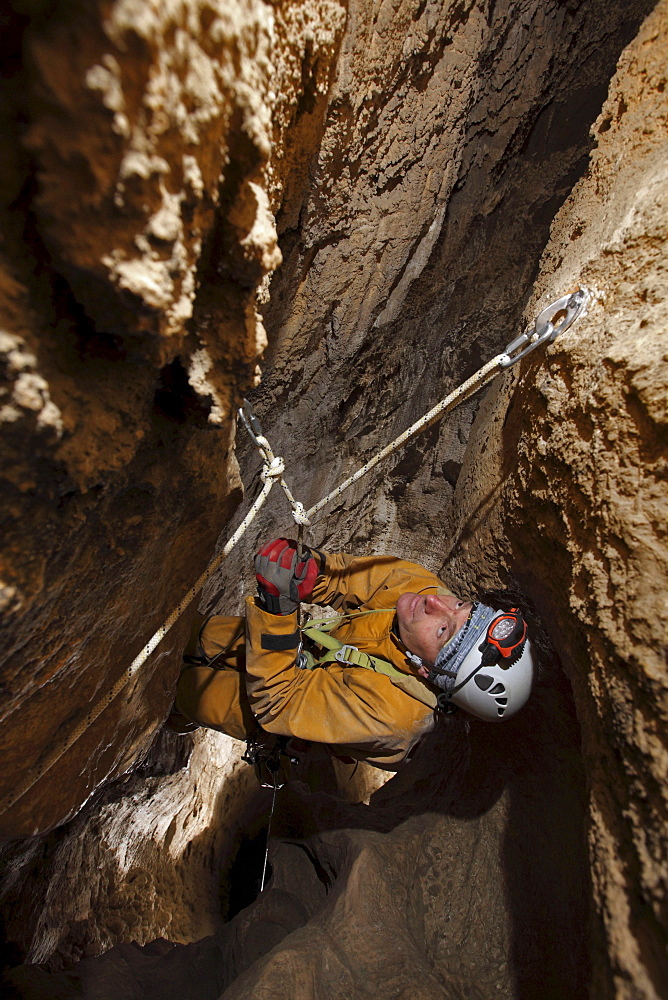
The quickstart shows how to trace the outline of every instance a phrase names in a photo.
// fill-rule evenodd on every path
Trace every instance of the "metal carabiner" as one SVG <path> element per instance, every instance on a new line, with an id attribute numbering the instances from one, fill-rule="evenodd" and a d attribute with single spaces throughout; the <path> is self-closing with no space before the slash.
<path id="1" fill-rule="evenodd" d="M 504 369 L 512 366 L 542 344 L 552 343 L 559 335 L 567 330 L 585 311 L 591 297 L 587 288 L 580 288 L 575 292 L 561 297 L 543 309 L 530 329 L 513 340 L 505 347 L 506 360 L 500 362 L 500 367 Z"/>
<path id="2" fill-rule="evenodd" d="M 261 442 L 258 441 L 258 438 L 263 437 L 263 431 L 259 419 L 255 414 L 250 403 L 244 398 L 243 403 L 243 407 L 238 409 L 238 414 L 254 444 L 258 447 L 262 447 Z"/>

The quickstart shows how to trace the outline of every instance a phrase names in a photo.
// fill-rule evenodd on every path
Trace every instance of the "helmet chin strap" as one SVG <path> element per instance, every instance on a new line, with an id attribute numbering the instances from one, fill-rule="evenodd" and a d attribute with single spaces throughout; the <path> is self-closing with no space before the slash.
<path id="1" fill-rule="evenodd" d="M 392 628 L 394 636 L 400 645 L 407 659 L 416 667 L 428 666 L 422 658 L 408 649 L 400 634 L 397 620 L 395 615 L 395 617 Z"/>
<path id="2" fill-rule="evenodd" d="M 418 655 L 413 653 L 406 649 L 406 657 L 414 666 L 419 667 L 427 666 L 426 665 L 423 659 Z"/>

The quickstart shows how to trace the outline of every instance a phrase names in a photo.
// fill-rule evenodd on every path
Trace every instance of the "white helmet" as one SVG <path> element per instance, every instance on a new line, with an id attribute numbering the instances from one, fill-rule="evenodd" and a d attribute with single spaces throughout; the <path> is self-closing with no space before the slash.
<path id="1" fill-rule="evenodd" d="M 430 676 L 431 682 L 444 691 L 439 697 L 439 707 L 446 710 L 449 704 L 453 704 L 486 721 L 499 721 L 509 718 L 523 707 L 530 695 L 535 671 L 534 657 L 525 622 L 516 607 L 507 612 L 498 611 L 481 604 L 474 604 L 467 623 L 440 652 Z"/>

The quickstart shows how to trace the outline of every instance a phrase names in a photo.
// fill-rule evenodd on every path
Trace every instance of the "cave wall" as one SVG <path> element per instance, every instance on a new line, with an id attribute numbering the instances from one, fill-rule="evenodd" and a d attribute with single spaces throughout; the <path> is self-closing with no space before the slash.
<path id="1" fill-rule="evenodd" d="M 21 3 L 3 10 L 2 147 L 1 409 L 2 429 L 2 696 L 0 828 L 5 839 L 45 831 L 74 813 L 103 780 L 120 775 L 147 751 L 157 726 L 168 712 L 187 623 L 181 620 L 121 695 L 105 707 L 104 696 L 201 573 L 241 495 L 233 444 L 235 405 L 257 379 L 266 334 L 258 310 L 268 276 L 281 260 L 270 203 L 282 189 L 277 167 L 289 152 L 291 128 L 304 128 L 301 100 L 307 87 L 314 121 L 328 84 L 345 14 L 336 3 L 285 4 L 276 12 L 263 3 L 178 2 L 160 7 L 139 2 L 71 3 Z"/>
<path id="2" fill-rule="evenodd" d="M 327 243 L 308 258 L 285 241 L 285 266 L 276 277 L 267 316 L 280 316 L 279 337 L 270 344 L 271 369 L 254 396 L 280 451 L 295 458 L 288 475 L 297 495 L 312 503 L 436 400 L 428 348 L 445 389 L 501 347 L 523 310 L 526 321 L 562 292 L 586 283 L 596 293 L 586 321 L 551 350 L 547 366 L 535 359 L 491 393 L 482 408 L 459 475 L 471 411 L 464 411 L 400 456 L 394 469 L 370 476 L 313 529 L 318 544 L 409 554 L 438 569 L 460 593 L 516 582 L 532 597 L 552 635 L 574 691 L 586 777 L 586 821 L 593 905 L 586 920 L 592 966 L 577 985 L 552 984 L 519 974 L 514 986 L 520 995 L 570 995 L 659 997 L 665 995 L 668 972 L 665 965 L 665 751 L 665 535 L 665 126 L 666 7 L 662 3 L 621 59 L 605 104 L 590 132 L 595 147 L 586 173 L 552 226 L 552 216 L 578 162 L 577 127 L 586 124 L 593 79 L 579 91 L 575 83 L 545 106 L 515 146 L 477 134 L 445 213 L 443 227 L 422 271 L 417 268 L 387 342 L 376 314 L 372 339 L 359 346 L 353 318 L 336 342 L 305 343 L 304 377 L 296 379 L 287 359 L 303 340 L 290 333 L 290 320 L 309 326 L 314 308 L 323 317 L 331 302 L 312 300 L 299 314 L 282 286 L 292 265 L 305 283 L 318 280 L 310 265 L 337 252 Z M 277 956 L 253 983 L 276 987 L 281 959 Z M 507 933 L 516 946 L 522 937 L 522 921 L 515 913 Z M 558 68 L 565 76 L 589 64 L 581 55 Z M 274 510 L 288 527 L 289 515 L 280 497 Z M 516 110 L 507 99 L 501 106 L 516 128 Z M 386 382 L 403 387 L 386 405 Z M 490 107 L 483 104 L 481 129 L 489 127 Z M 371 266 L 360 267 L 358 280 L 370 282 Z M 537 279 L 533 270 L 550 228 Z M 573 56 L 561 33 L 557 44 Z M 458 995 L 450 975 L 447 995 Z M 569 945 L 552 942 L 548 954 Z M 554 173 L 545 189 L 546 167 Z M 567 809 L 577 808 L 575 791 Z"/>
<path id="3" fill-rule="evenodd" d="M 103 953 L 119 941 L 133 941 L 143 945 L 159 936 L 177 943 L 198 940 L 220 929 L 229 907 L 229 886 L 219 868 L 234 857 L 238 843 L 264 805 L 251 770 L 239 758 L 235 742 L 210 733 L 180 738 L 163 729 L 158 740 L 133 773 L 108 785 L 71 821 L 48 835 L 15 842 L 6 850 L 2 891 L 3 936 L 16 957 L 52 970 L 67 969 L 86 956 Z"/>
<path id="4" fill-rule="evenodd" d="M 16 419 L 15 455 L 44 474 L 16 509 L 14 566 L 32 581 L 17 512 L 31 519 L 49 574 L 15 621 L 13 670 L 24 664 L 26 638 L 43 622 L 64 636 L 65 668 L 53 678 L 64 694 L 48 703 L 50 730 L 38 725 L 48 694 L 40 670 L 23 670 L 25 701 L 11 688 L 17 728 L 2 730 L 23 771 L 92 694 L 105 688 L 197 575 L 236 499 L 234 457 L 221 475 L 220 434 L 229 442 L 232 404 L 252 384 L 263 324 L 269 335 L 264 377 L 253 399 L 299 498 L 311 503 L 510 339 L 544 302 L 585 279 L 608 295 L 590 309 L 588 341 L 554 346 L 546 370 L 531 362 L 485 400 L 466 451 L 477 402 L 466 407 L 366 480 L 314 526 L 309 540 L 356 551 L 387 551 L 423 561 L 463 591 L 515 579 L 530 593 L 553 633 L 575 696 L 557 668 L 548 672 L 524 718 L 491 733 L 476 724 L 442 731 L 407 770 L 361 807 L 294 791 L 284 796 L 272 855 L 273 885 L 247 910 L 221 928 L 212 882 L 231 845 L 211 817 L 238 824 L 251 794 L 231 748 L 216 734 L 185 763 L 171 750 L 173 773 L 133 775 L 108 790 L 54 839 L 12 846 L 4 899 L 16 912 L 17 957 L 58 969 L 88 955 L 75 975 L 23 970 L 22 989 L 66 991 L 75 980 L 93 997 L 101 980 L 124 996 L 365 996 L 661 996 L 664 848 L 655 783 L 662 767 L 659 726 L 663 640 L 641 601 L 640 584 L 660 595 L 660 479 L 644 491 L 643 463 L 662 461 L 660 369 L 626 369 L 632 310 L 644 310 L 649 346 L 660 344 L 661 160 L 665 3 L 623 57 L 605 108 L 593 129 L 620 54 L 654 4 L 527 3 L 350 3 L 346 13 L 336 4 L 248 5 L 232 14 L 203 4 L 195 21 L 178 5 L 164 14 L 174 31 L 144 24 L 139 3 L 105 6 L 105 21 L 74 6 L 25 26 L 28 51 L 44 33 L 63 47 L 62 21 L 76 25 L 71 47 L 96 52 L 95 60 L 65 60 L 75 98 L 60 95 L 56 124 L 27 86 L 10 85 L 6 106 L 22 115 L 13 218 L 30 220 L 17 282 L 40 308 L 40 328 L 18 323 L 63 414 L 88 385 L 91 415 L 38 452 Z M 111 240 L 121 168 L 107 165 L 96 208 L 77 208 L 94 232 L 78 242 L 63 234 L 70 216 L 39 172 L 53 170 L 65 189 L 81 172 L 78 85 L 99 96 L 115 156 L 118 72 L 148 134 L 138 145 L 172 166 L 186 149 L 210 163 L 209 216 L 201 208 L 202 248 L 179 233 L 165 242 L 169 185 L 161 172 L 128 213 L 135 228 Z M 155 656 L 121 719 L 104 717 L 75 754 L 53 769 L 66 783 L 36 789 L 7 820 L 10 836 L 49 826 L 70 814 L 104 776 L 118 774 L 143 755 L 168 707 L 182 634 L 177 632 Z M 216 36 L 232 63 L 207 50 L 211 67 L 228 66 L 215 140 L 193 143 L 189 130 L 216 110 L 182 116 L 177 98 L 169 112 L 191 144 L 150 121 L 171 59 L 191 66 L 194 52 L 180 34 Z M 224 564 L 206 592 L 204 605 L 234 611 L 246 586 L 256 540 L 290 526 L 284 500 L 276 494 L 237 554 Z M 118 424 L 135 430 L 143 412 L 146 434 L 114 467 L 97 429 L 135 384 L 126 362 L 141 369 L 146 393 Z M 596 412 L 607 448 L 629 472 L 622 491 L 614 461 L 594 467 L 592 440 L 583 439 L 585 397 L 613 342 L 609 384 L 600 376 Z M 59 508 L 52 497 L 55 463 L 66 478 L 84 432 L 92 438 L 91 472 Z M 127 537 L 118 497 L 147 467 L 153 469 L 154 507 L 132 493 L 142 537 Z M 84 905 L 62 874 L 84 856 L 92 888 Z M 606 569 L 615 552 L 615 583 L 633 591 L 621 612 L 606 590 Z M 589 174 L 563 208 L 539 267 L 554 215 L 585 168 L 595 144 Z M 147 276 L 158 273 L 173 298 L 156 306 Z M 258 460 L 243 440 L 237 450 L 247 484 Z M 196 80 L 182 70 L 188 89 L 212 81 L 198 54 Z M 192 274 L 192 314 L 174 328 Z M 192 912 L 187 884 L 201 885 L 205 904 Z M 128 944 L 161 936 L 173 943 L 139 951 Z M 77 371 L 57 398 L 60 374 L 68 358 Z M 619 429 L 627 416 L 652 444 L 641 452 L 636 431 Z M 632 652 L 618 644 L 626 627 L 640 640 Z M 615 494 L 633 497 L 635 523 Z M 108 676 L 94 654 L 104 639 Z M 155 68 L 138 73 L 148 45 Z M 129 547 L 109 557 L 106 538 Z M 98 587 L 92 596 L 77 551 Z M 57 347 L 47 318 L 59 316 Z M 211 10 L 229 27 L 212 30 Z M 100 580 L 100 550 L 110 571 Z M 73 173 L 58 176 L 61 156 Z"/>
<path id="5" fill-rule="evenodd" d="M 3 965 L 9 968 L 27 963 L 56 974 L 124 942 L 147 946 L 157 938 L 174 943 L 196 942 L 210 935 L 227 935 L 227 920 L 256 898 L 262 875 L 266 825 L 272 794 L 259 786 L 253 769 L 240 759 L 240 743 L 217 732 L 200 730 L 183 738 L 162 727 L 145 757 L 125 777 L 105 784 L 72 820 L 48 834 L 9 842 L 0 852 L 0 931 L 4 945 Z M 361 764 L 352 774 L 349 766 L 323 759 L 295 771 L 295 777 L 346 801 L 365 802 L 391 775 Z M 224 961 L 229 975 L 229 953 Z M 258 936 L 264 941 L 266 928 Z"/>
<path id="6" fill-rule="evenodd" d="M 469 585 L 482 562 L 516 578 L 538 601 L 574 689 L 587 774 L 589 847 L 596 908 L 605 926 L 606 945 L 597 951 L 593 995 L 601 995 L 605 977 L 612 975 L 616 996 L 663 997 L 668 983 L 666 956 L 666 727 L 668 704 L 666 591 L 667 587 L 666 509 L 668 315 L 666 269 L 668 230 L 668 101 L 665 94 L 668 5 L 661 3 L 622 56 L 607 99 L 592 131 L 598 140 L 587 171 L 556 217 L 528 311 L 536 310 L 558 290 L 582 283 L 596 291 L 586 319 L 550 348 L 545 366 L 538 359 L 489 395 L 475 425 L 455 501 L 458 514 L 457 539 L 448 563 Z"/>
<path id="7" fill-rule="evenodd" d="M 311 184 L 302 191 L 298 214 L 288 196 L 276 214 L 283 264 L 273 277 L 264 319 L 271 334 L 262 382 L 251 396 L 269 437 L 288 464 L 287 480 L 308 508 L 504 346 L 519 331 L 552 218 L 585 166 L 592 140 L 588 130 L 599 111 L 620 52 L 653 4 L 523 3 L 352 5 L 320 146 L 311 166 Z M 474 410 L 472 403 L 410 445 L 318 516 L 308 537 L 323 546 L 394 552 L 440 568 L 453 531 L 452 499 Z M 290 512 L 278 490 L 208 592 L 209 605 L 236 607 L 248 585 L 251 553 L 267 532 L 291 529 Z M 236 444 L 245 475 L 259 466 L 255 452 L 242 434 Z"/>

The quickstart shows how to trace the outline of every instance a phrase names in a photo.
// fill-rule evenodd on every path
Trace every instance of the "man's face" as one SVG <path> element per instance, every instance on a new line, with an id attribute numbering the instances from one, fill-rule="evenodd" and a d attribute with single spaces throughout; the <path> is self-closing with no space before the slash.
<path id="1" fill-rule="evenodd" d="M 396 607 L 399 635 L 406 648 L 433 666 L 441 647 L 451 639 L 465 623 L 473 605 L 452 595 L 444 596 L 429 594 L 404 593 L 399 599 Z"/>

